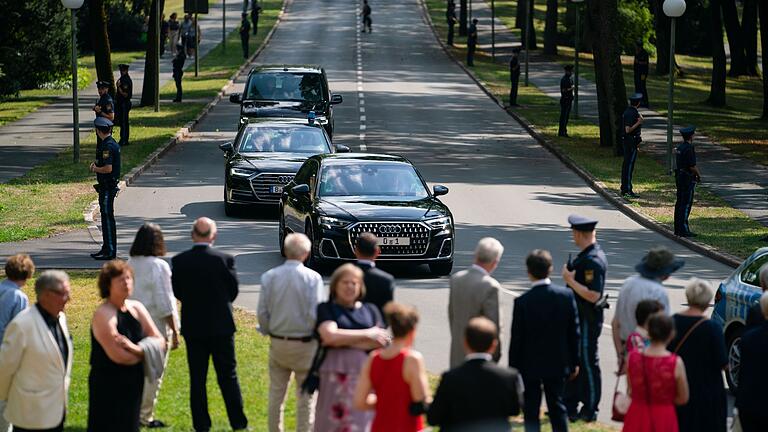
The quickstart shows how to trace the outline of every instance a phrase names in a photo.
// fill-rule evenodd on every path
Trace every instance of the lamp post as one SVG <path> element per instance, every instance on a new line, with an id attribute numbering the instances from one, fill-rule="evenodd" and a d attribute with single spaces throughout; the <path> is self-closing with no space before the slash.
<path id="1" fill-rule="evenodd" d="M 673 141 L 672 137 L 673 133 L 673 111 L 674 105 L 673 101 L 674 91 L 674 63 L 675 41 L 675 29 L 676 19 L 683 15 L 686 9 L 686 4 L 684 0 L 665 0 L 663 4 L 663 11 L 670 19 L 669 79 L 668 84 L 668 104 L 667 139 L 667 151 L 668 173 L 671 174 L 673 169 Z"/>
<path id="2" fill-rule="evenodd" d="M 223 17 L 222 24 L 222 51 L 226 53 L 226 0 L 222 0 L 222 19 Z M 247 6 L 247 1 L 243 3 Z"/>
<path id="3" fill-rule="evenodd" d="M 161 35 L 161 15 L 162 11 L 160 5 L 161 2 L 158 0 L 155 2 L 156 6 L 155 15 L 156 13 L 155 28 L 155 33 L 157 36 L 157 41 L 155 61 L 156 67 L 156 73 L 152 78 L 154 81 L 154 112 L 159 112 L 159 89 L 160 81 L 159 77 L 160 73 L 160 53 L 163 42 Z"/>
<path id="4" fill-rule="evenodd" d="M 495 59 L 495 0 L 491 0 L 491 11 L 492 15 L 491 24 L 491 36 L 492 42 L 491 46 L 492 50 L 492 59 L 496 60 Z"/>
<path id="5" fill-rule="evenodd" d="M 575 37 L 574 46 L 575 50 L 574 67 L 575 71 L 574 88 L 574 116 L 578 119 L 579 113 L 579 55 L 580 39 L 581 27 L 580 23 L 581 5 L 585 0 L 570 0 L 576 7 L 576 14 Z"/>
<path id="6" fill-rule="evenodd" d="M 84 0 L 61 0 L 64 7 L 70 10 L 71 14 L 71 33 L 72 55 L 72 80 L 73 102 L 73 162 L 78 164 L 80 151 L 79 134 L 79 112 L 78 89 L 77 66 L 76 10 L 82 7 Z"/>
<path id="7" fill-rule="evenodd" d="M 525 70 L 524 85 L 527 87 L 529 84 L 529 66 L 530 44 L 530 27 L 532 19 L 531 15 L 532 11 L 532 6 L 533 0 L 525 0 L 527 4 L 526 7 L 526 14 L 525 35 L 524 39 L 525 43 Z"/>

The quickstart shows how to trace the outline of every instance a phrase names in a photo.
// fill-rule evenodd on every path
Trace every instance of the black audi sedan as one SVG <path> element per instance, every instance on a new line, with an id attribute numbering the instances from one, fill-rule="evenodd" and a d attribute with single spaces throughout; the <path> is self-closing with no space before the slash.
<path id="1" fill-rule="evenodd" d="M 330 94 L 326 73 L 322 67 L 306 65 L 264 65 L 253 68 L 249 73 L 243 92 L 230 94 L 230 102 L 240 104 L 240 127 L 251 118 L 284 117 L 304 119 L 311 110 L 317 114 L 317 122 L 323 126 L 330 137 L 332 137 L 334 128 L 333 105 L 341 103 L 343 99 L 341 95 Z"/>
<path id="2" fill-rule="evenodd" d="M 284 187 L 291 182 L 296 172 L 305 160 L 311 155 L 350 151 L 346 146 L 334 146 L 324 129 L 315 123 L 311 125 L 308 120 L 290 119 L 258 119 L 249 121 L 238 132 L 234 141 L 220 145 L 226 159 L 225 168 L 224 202 L 226 215 L 233 216 L 243 205 L 266 204 L 276 205 L 280 200 Z"/>
<path id="3" fill-rule="evenodd" d="M 307 159 L 292 180 L 283 190 L 280 202 L 279 221 L 279 239 L 281 250 L 285 236 L 292 232 L 305 233 L 312 241 L 312 251 L 309 264 L 317 269 L 334 262 L 351 261 L 355 259 L 354 250 L 359 235 L 368 231 L 377 236 L 381 249 L 379 260 L 405 262 L 415 264 L 427 264 L 434 275 L 446 275 L 450 273 L 453 263 L 454 227 L 451 211 L 437 197 L 448 193 L 448 187 L 437 185 L 430 191 L 425 181 L 411 163 L 405 157 L 383 154 L 349 153 L 316 155 Z"/>

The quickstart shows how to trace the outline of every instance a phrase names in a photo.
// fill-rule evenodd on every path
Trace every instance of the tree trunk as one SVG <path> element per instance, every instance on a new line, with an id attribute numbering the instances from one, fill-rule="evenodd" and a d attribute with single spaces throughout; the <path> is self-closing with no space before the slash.
<path id="1" fill-rule="evenodd" d="M 459 36 L 466 36 L 468 28 L 468 7 L 467 0 L 460 0 L 459 11 Z"/>
<path id="2" fill-rule="evenodd" d="M 158 42 L 159 36 L 156 25 L 158 1 L 161 11 L 164 7 L 164 0 L 152 0 L 147 35 L 147 42 L 144 71 L 144 76 L 140 106 L 154 106 L 156 93 L 156 83 L 154 77 L 157 76 L 159 70 L 158 47 Z"/>
<path id="3" fill-rule="evenodd" d="M 651 11 L 654 16 L 655 37 L 656 57 L 656 67 L 655 71 L 656 75 L 667 75 L 669 72 L 669 52 L 670 20 L 663 12 L 662 8 L 663 0 L 650 0 Z"/>
<path id="4" fill-rule="evenodd" d="M 712 42 L 712 54 L 713 62 L 710 94 L 707 102 L 712 105 L 720 107 L 725 105 L 726 101 L 726 59 L 723 38 L 723 26 L 721 16 L 721 0 L 710 0 L 709 6 L 710 12 L 710 21 L 711 25 L 710 29 Z"/>
<path id="5" fill-rule="evenodd" d="M 522 29 L 524 28 L 525 19 L 526 11 L 527 1 L 523 0 L 518 0 L 516 5 L 515 28 Z"/>
<path id="6" fill-rule="evenodd" d="M 744 0 L 742 19 L 742 32 L 745 49 L 746 63 L 746 70 L 748 75 L 753 76 L 760 76 L 757 60 L 757 38 L 758 0 Z"/>
<path id="7" fill-rule="evenodd" d="M 535 14 L 534 8 L 535 4 L 535 0 L 520 0 L 520 3 L 524 3 L 522 23 L 524 23 L 527 18 L 529 22 L 530 44 L 529 48 L 533 50 L 537 49 L 536 38 L 536 33 L 535 28 L 533 22 L 533 18 Z M 521 30 L 521 43 L 523 47 L 525 47 L 526 41 L 526 28 L 524 24 Z M 531 14 L 530 16 L 526 16 L 528 11 L 526 8 L 530 8 Z"/>
<path id="8" fill-rule="evenodd" d="M 547 0 L 546 18 L 545 22 L 544 45 L 544 54 L 557 55 L 557 36 L 558 14 L 558 0 Z"/>
<path id="9" fill-rule="evenodd" d="M 759 1 L 760 33 L 762 53 L 762 68 L 763 72 L 762 76 L 763 86 L 763 104 L 762 119 L 768 119 L 768 1 L 764 0 Z"/>
<path id="10" fill-rule="evenodd" d="M 104 6 L 104 0 L 88 0 L 89 14 L 89 25 L 91 29 L 91 36 L 95 59 L 95 64 L 98 80 L 107 81 L 111 83 L 109 93 L 114 97 L 115 92 L 114 77 L 111 62 L 111 54 L 110 43 L 107 28 L 107 23 L 106 14 Z"/>
<path id="11" fill-rule="evenodd" d="M 587 39 L 591 41 L 594 57 L 595 72 L 597 92 L 600 135 L 600 146 L 613 148 L 616 154 L 621 154 L 621 127 L 622 115 L 627 105 L 626 90 L 620 58 L 621 51 L 618 38 L 618 9 L 617 0 L 594 0 L 587 3 L 587 19 L 590 23 L 587 27 L 592 34 L 588 35 Z"/>
<path id="12" fill-rule="evenodd" d="M 742 37 L 741 27 L 738 20 L 738 14 L 734 0 L 722 0 L 722 6 L 723 18 L 728 42 L 731 60 L 729 74 L 731 76 L 739 76 L 746 75 L 747 72 L 745 52 Z"/>

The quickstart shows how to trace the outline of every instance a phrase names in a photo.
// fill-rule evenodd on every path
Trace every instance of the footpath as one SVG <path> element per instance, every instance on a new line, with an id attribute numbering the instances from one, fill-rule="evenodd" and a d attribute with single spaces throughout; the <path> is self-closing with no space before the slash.
<path id="1" fill-rule="evenodd" d="M 704 185 L 734 208 L 738 209 L 763 225 L 768 226 L 768 167 L 737 155 L 724 146 L 720 145 L 697 131 L 696 141 L 697 162 L 701 171 Z M 559 82 L 564 72 L 562 65 L 533 52 L 529 61 L 529 82 L 551 98 L 559 100 Z M 640 109 L 644 118 L 643 135 L 644 144 L 641 148 L 641 156 L 649 154 L 660 161 L 664 161 L 667 153 L 666 134 L 667 123 L 666 116 L 648 109 Z M 472 16 L 478 19 L 478 49 L 490 55 L 492 51 L 491 8 L 484 0 L 473 3 Z M 598 117 L 596 87 L 593 82 L 580 75 L 579 84 L 579 118 L 598 124 Z M 495 18 L 495 61 L 508 63 L 513 47 L 520 46 L 520 39 L 498 18 Z M 676 144 L 681 140 L 677 131 L 685 121 L 683 117 L 674 127 L 674 139 Z M 521 52 L 520 57 L 523 62 L 525 53 Z M 626 89 L 632 91 L 631 82 Z M 520 77 L 522 87 L 524 77 Z M 706 125 L 696 125 L 700 128 Z M 622 163 L 617 158 L 617 164 Z"/>
<path id="2" fill-rule="evenodd" d="M 0 127 L 0 184 L 21 176 L 28 171 L 54 157 L 59 153 L 72 145 L 73 134 L 72 121 L 72 95 L 60 97 L 53 103 L 33 112 L 19 120 Z M 222 41 L 222 1 L 211 5 L 208 14 L 198 16 L 201 38 L 198 55 L 201 59 Z M 79 112 L 80 136 L 82 141 L 92 132 L 94 115 L 92 108 L 98 98 L 95 82 L 79 92 Z M 129 72 L 134 84 L 133 102 L 136 107 L 141 98 L 144 74 L 145 59 L 143 57 L 130 64 Z M 228 0 L 226 4 L 226 24 L 227 34 L 239 27 L 244 0 Z M 168 49 L 160 61 L 160 88 L 172 79 L 172 58 Z M 193 75 L 195 58 L 187 58 L 185 66 L 185 76 Z M 119 72 L 115 71 L 115 79 L 119 78 Z M 160 103 L 171 103 L 168 99 Z M 113 68 L 117 69 L 117 64 L 112 64 Z"/>

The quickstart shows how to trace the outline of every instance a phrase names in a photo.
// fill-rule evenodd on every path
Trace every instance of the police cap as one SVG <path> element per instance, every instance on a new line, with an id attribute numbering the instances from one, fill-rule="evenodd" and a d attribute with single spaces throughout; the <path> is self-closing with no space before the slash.
<path id="1" fill-rule="evenodd" d="M 573 214 L 568 217 L 568 221 L 572 229 L 579 231 L 583 231 L 588 232 L 594 231 L 596 224 L 597 226 L 598 221 L 594 219 L 586 217 L 579 215 Z"/>
<path id="2" fill-rule="evenodd" d="M 569 64 L 564 66 L 564 70 L 568 71 L 572 71 L 573 69 L 573 65 Z"/>
<path id="3" fill-rule="evenodd" d="M 129 64 L 122 63 L 118 65 L 119 70 L 128 70 L 130 66 Z"/>
<path id="4" fill-rule="evenodd" d="M 94 122 L 94 126 L 101 129 L 105 129 L 113 126 L 113 122 L 108 119 L 109 118 L 101 117 L 97 117 Z"/>
<path id="5" fill-rule="evenodd" d="M 685 138 L 691 137 L 695 132 L 696 131 L 696 127 L 692 125 L 680 129 L 679 131 L 681 135 Z"/>
<path id="6" fill-rule="evenodd" d="M 635 93 L 631 95 L 630 96 L 629 98 L 630 102 L 638 102 L 642 100 L 643 96 L 643 94 L 641 93 Z"/>
<path id="7" fill-rule="evenodd" d="M 521 51 L 521 47 L 520 46 L 516 46 L 512 48 L 512 52 L 515 53 L 519 53 Z"/>
<path id="8" fill-rule="evenodd" d="M 97 81 L 96 86 L 97 84 L 97 88 L 108 88 L 112 85 L 111 84 L 109 81 Z"/>

